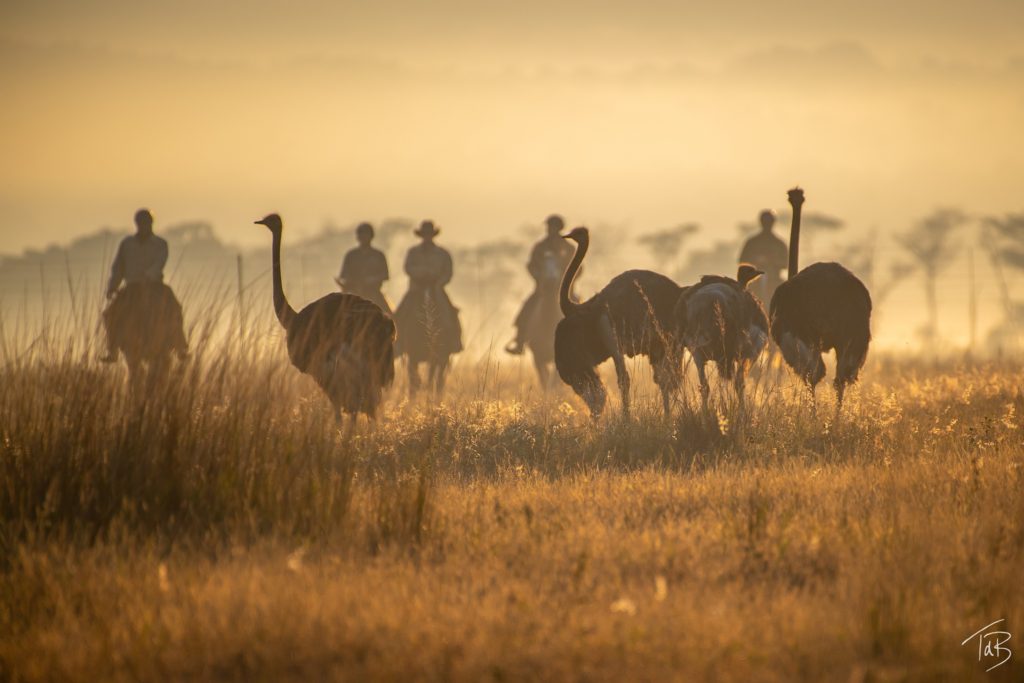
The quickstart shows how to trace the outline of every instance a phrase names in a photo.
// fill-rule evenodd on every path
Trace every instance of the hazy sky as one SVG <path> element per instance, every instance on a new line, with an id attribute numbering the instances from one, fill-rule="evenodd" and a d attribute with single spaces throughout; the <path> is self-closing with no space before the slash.
<path id="1" fill-rule="evenodd" d="M 154 0 L 93 1 L 5 0 L 4 25 L 9 35 L 40 41 L 71 40 L 199 57 L 250 59 L 309 52 L 365 52 L 463 63 L 535 60 L 592 59 L 615 61 L 671 57 L 700 60 L 731 57 L 738 51 L 778 44 L 809 45 L 839 40 L 865 42 L 882 53 L 914 59 L 927 54 L 993 62 L 1011 54 L 1024 22 L 1024 7 L 1016 0 L 978 0 L 969 3 L 928 0 L 860 0 L 853 2 L 723 0 L 713 3 L 682 3 L 677 0 L 637 0 L 629 2 L 582 0 L 434 0 L 427 2 L 403 0 L 288 2 L 276 0 L 181 0 L 161 3 Z"/>
<path id="2" fill-rule="evenodd" d="M 103 225 L 125 225 L 140 204 L 152 207 L 160 223 L 206 217 L 229 242 L 263 239 L 248 226 L 252 218 L 277 209 L 295 232 L 312 232 L 329 220 L 342 224 L 391 216 L 432 217 L 448 229 L 449 238 L 477 242 L 560 210 L 574 222 L 612 221 L 639 231 L 695 220 L 705 226 L 705 239 L 753 217 L 763 205 L 782 205 L 786 188 L 801 182 L 812 206 L 846 218 L 855 229 L 897 230 L 936 205 L 958 204 L 975 211 L 1019 211 L 1024 170 L 1024 4 L 1018 0 L 859 2 L 728 0 L 714 3 L 646 2 L 453 2 L 111 1 L 107 2 L 5 1 L 0 8 L 0 76 L 6 104 L 0 114 L 0 253 L 45 245 Z"/>

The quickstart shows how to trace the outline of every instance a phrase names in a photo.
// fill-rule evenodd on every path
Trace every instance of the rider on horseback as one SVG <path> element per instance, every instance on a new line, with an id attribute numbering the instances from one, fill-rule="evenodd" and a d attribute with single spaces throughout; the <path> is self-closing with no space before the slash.
<path id="1" fill-rule="evenodd" d="M 374 230 L 371 224 L 364 222 L 357 225 L 356 234 L 359 246 L 346 253 L 339 276 L 334 281 L 341 287 L 342 291 L 360 296 L 374 303 L 390 316 L 392 311 L 381 290 L 383 283 L 390 278 L 385 254 L 371 245 L 374 235 Z"/>
<path id="2" fill-rule="evenodd" d="M 106 293 L 109 304 L 103 313 L 103 320 L 107 338 L 107 350 L 101 361 L 111 363 L 118 360 L 118 347 L 112 330 L 133 322 L 129 319 L 139 306 L 152 306 L 151 299 L 155 297 L 160 308 L 167 310 L 172 317 L 176 317 L 176 322 L 181 320 L 181 307 L 171 289 L 163 283 L 163 269 L 168 257 L 168 246 L 165 240 L 153 234 L 153 215 L 148 209 L 140 209 L 135 214 L 136 234 L 122 239 L 113 263 Z M 171 344 L 181 358 L 187 353 L 187 345 L 179 323 L 170 327 L 177 330 Z M 136 333 L 142 337 L 151 331 L 139 328 Z"/>
<path id="3" fill-rule="evenodd" d="M 407 355 L 410 395 L 416 392 L 421 384 L 417 366 L 424 361 L 429 364 L 428 381 L 431 389 L 440 395 L 444 385 L 444 377 L 451 355 L 463 350 L 461 324 L 459 320 L 459 309 L 453 305 L 445 289 L 454 274 L 451 254 L 433 241 L 440 231 L 432 221 L 424 220 L 414 234 L 421 238 L 421 243 L 411 248 L 407 255 L 404 268 L 409 277 L 409 288 L 394 313 L 398 336 L 395 346 L 395 356 Z"/>
<path id="4" fill-rule="evenodd" d="M 565 224 L 561 216 L 554 214 L 546 218 L 547 236 L 533 246 L 527 268 L 535 283 L 535 289 L 524 303 L 513 324 L 517 329 L 515 339 L 505 347 L 506 352 L 516 355 L 524 354 L 524 347 L 536 322 L 537 314 L 541 307 L 542 299 L 547 296 L 557 301 L 559 285 L 564 272 L 574 253 L 574 249 L 560 234 Z"/>

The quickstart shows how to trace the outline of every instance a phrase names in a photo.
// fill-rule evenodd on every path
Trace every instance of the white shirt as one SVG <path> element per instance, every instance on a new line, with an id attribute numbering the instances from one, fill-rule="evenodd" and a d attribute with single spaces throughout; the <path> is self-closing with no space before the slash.
<path id="1" fill-rule="evenodd" d="M 168 246 L 165 240 L 155 235 L 151 235 L 145 240 L 140 239 L 138 235 L 132 235 L 121 240 L 112 268 L 107 291 L 115 291 L 122 281 L 129 284 L 139 282 L 163 282 L 163 268 L 168 258 Z"/>

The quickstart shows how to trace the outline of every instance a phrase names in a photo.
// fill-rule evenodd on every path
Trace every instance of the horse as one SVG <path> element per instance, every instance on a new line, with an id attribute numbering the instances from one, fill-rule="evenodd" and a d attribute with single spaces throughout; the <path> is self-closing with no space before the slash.
<path id="1" fill-rule="evenodd" d="M 182 309 L 172 289 L 162 282 L 137 282 L 128 284 L 117 292 L 103 315 L 111 350 L 118 351 L 124 355 L 132 385 L 135 389 L 142 389 L 144 379 L 151 385 L 166 375 L 172 353 L 184 357 L 187 352 Z"/>

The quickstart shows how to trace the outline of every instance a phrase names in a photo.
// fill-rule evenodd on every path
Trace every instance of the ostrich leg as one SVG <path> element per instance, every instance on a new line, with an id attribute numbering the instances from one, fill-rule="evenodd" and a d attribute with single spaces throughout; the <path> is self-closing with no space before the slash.
<path id="1" fill-rule="evenodd" d="M 655 382 L 658 384 L 662 399 L 663 414 L 666 418 L 671 417 L 671 395 L 673 391 L 673 384 L 671 376 L 670 360 L 664 359 L 654 367 Z"/>
<path id="2" fill-rule="evenodd" d="M 670 350 L 656 354 L 652 354 L 651 359 L 653 374 L 653 378 L 661 393 L 663 410 L 666 419 L 671 417 L 671 399 L 673 394 L 679 390 L 678 371 L 679 366 L 675 352 Z"/>
<path id="3" fill-rule="evenodd" d="M 708 380 L 706 376 L 706 364 L 709 360 L 704 356 L 703 352 L 698 350 L 694 355 L 693 359 L 698 375 L 703 410 L 707 411 L 708 407 L 710 388 Z"/>
<path id="4" fill-rule="evenodd" d="M 746 367 L 745 362 L 741 361 L 737 363 L 734 378 L 734 385 L 737 396 L 739 409 L 742 414 L 745 408 L 745 399 L 744 395 Z"/>
<path id="5" fill-rule="evenodd" d="M 607 314 L 600 317 L 599 326 L 601 337 L 613 360 L 615 366 L 622 403 L 624 416 L 629 417 L 630 411 L 630 378 L 621 349 L 618 343 L 617 337 Z"/>
<path id="6" fill-rule="evenodd" d="M 836 350 L 836 372 L 834 382 L 837 398 L 837 417 L 843 403 L 847 386 L 855 382 L 860 368 L 864 361 L 864 356 L 859 354 L 848 344 Z M 866 347 L 862 353 L 866 354 Z"/>
<path id="7" fill-rule="evenodd" d="M 841 413 L 845 393 L 846 383 L 845 378 L 837 377 L 834 382 L 834 386 L 837 394 L 837 400 L 835 412 L 835 418 L 837 421 Z"/>

